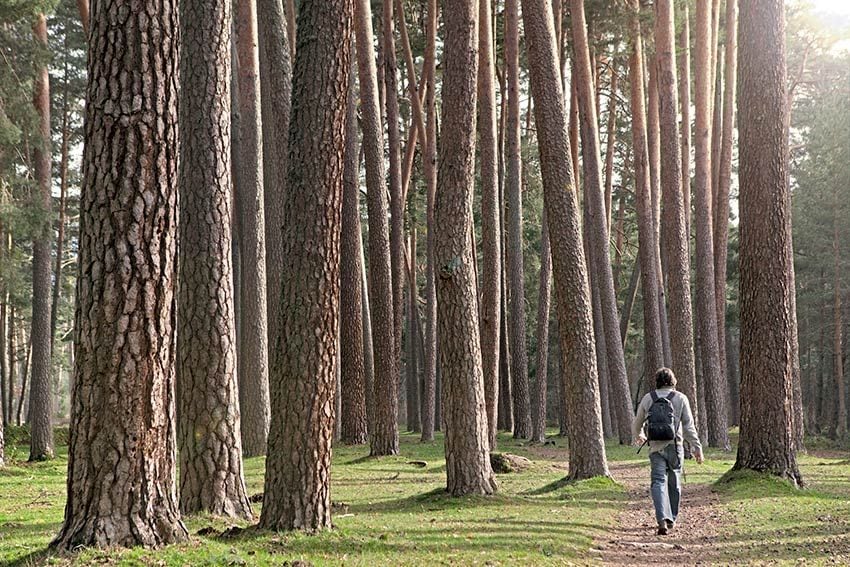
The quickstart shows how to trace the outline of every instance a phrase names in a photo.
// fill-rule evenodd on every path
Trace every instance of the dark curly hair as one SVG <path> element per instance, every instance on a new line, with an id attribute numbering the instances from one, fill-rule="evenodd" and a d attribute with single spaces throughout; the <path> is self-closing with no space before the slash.
<path id="1" fill-rule="evenodd" d="M 672 370 L 663 366 L 656 373 L 656 389 L 669 388 L 676 388 L 677 380 Z"/>

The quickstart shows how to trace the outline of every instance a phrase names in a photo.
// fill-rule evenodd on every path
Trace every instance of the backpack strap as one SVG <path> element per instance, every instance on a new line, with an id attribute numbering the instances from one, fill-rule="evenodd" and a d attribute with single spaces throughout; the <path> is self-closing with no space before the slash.
<path id="1" fill-rule="evenodd" d="M 659 397 L 656 391 L 655 390 L 651 390 L 650 393 L 651 398 L 653 402 L 653 403 L 659 399 Z"/>

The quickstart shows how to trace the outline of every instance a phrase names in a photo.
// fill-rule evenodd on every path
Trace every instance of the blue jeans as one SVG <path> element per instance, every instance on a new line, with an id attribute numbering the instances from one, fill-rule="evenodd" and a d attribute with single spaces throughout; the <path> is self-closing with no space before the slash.
<path id="1" fill-rule="evenodd" d="M 665 520 L 675 521 L 678 516 L 681 493 L 681 487 L 682 465 L 684 456 L 682 447 L 675 443 L 671 443 L 660 451 L 650 454 L 651 472 L 651 494 L 655 509 L 656 519 L 659 525 Z"/>

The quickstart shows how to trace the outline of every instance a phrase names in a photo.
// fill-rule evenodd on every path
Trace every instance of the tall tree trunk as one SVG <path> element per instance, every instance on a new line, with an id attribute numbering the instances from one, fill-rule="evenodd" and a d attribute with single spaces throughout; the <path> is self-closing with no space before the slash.
<path id="1" fill-rule="evenodd" d="M 375 362 L 372 329 L 371 308 L 369 302 L 369 288 L 366 264 L 365 247 L 363 242 L 362 229 L 358 236 L 360 243 L 359 247 L 360 253 L 360 258 L 359 262 L 361 271 L 360 277 L 361 293 L 362 315 L 363 350 L 364 354 L 365 406 L 367 425 L 367 441 L 370 433 L 374 428 L 375 401 L 374 394 L 375 372 Z"/>
<path id="2" fill-rule="evenodd" d="M 394 337 L 397 371 L 400 372 L 404 303 L 404 287 L 405 283 L 403 254 L 404 248 L 404 200 L 402 188 L 402 169 L 400 156 L 399 107 L 398 101 L 397 62 L 394 35 L 394 3 L 390 0 L 382 2 L 382 44 L 385 96 L 385 101 L 389 167 L 390 221 L 390 249 L 391 259 Z"/>
<path id="3" fill-rule="evenodd" d="M 584 0 L 572 0 L 571 9 L 572 33 L 574 48 L 582 136 L 583 164 L 588 225 L 587 230 L 590 251 L 588 255 L 593 274 L 594 286 L 598 289 L 600 310 L 603 324 L 599 330 L 604 332 L 608 375 L 611 395 L 609 405 L 617 414 L 619 443 L 630 444 L 632 439 L 631 425 L 634 415 L 630 399 L 624 352 L 619 337 L 619 318 L 611 265 L 606 206 L 601 174 L 600 148 L 591 64 L 585 19 Z"/>
<path id="4" fill-rule="evenodd" d="M 297 17 L 295 3 L 296 0 L 285 0 L 286 21 L 287 29 L 288 43 L 290 50 L 290 61 L 294 58 L 296 49 L 297 31 Z"/>
<path id="5" fill-rule="evenodd" d="M 368 439 L 366 393 L 363 304 L 361 227 L 359 204 L 359 156 L 357 110 L 356 67 L 350 74 L 346 107 L 346 122 L 343 173 L 342 220 L 340 252 L 340 343 L 341 355 L 340 398 L 342 403 L 340 440 L 347 444 L 364 444 Z"/>
<path id="6" fill-rule="evenodd" d="M 438 11 L 437 0 L 428 0 L 426 33 L 427 37 L 423 72 L 426 78 L 426 143 L 422 157 L 422 161 L 426 186 L 426 221 L 427 225 L 426 244 L 425 332 L 424 341 L 425 345 L 422 420 L 422 441 L 433 441 L 434 430 L 440 426 L 439 422 L 436 418 L 437 346 L 437 315 L 434 250 L 436 227 L 434 221 L 434 208 L 436 196 L 437 176 L 437 148 L 436 99 L 436 44 Z"/>
<path id="7" fill-rule="evenodd" d="M 536 375 L 535 379 L 534 402 L 532 409 L 533 429 L 531 441 L 543 443 L 546 435 L 548 359 L 549 327 L 551 296 L 551 255 L 549 238 L 548 223 L 544 209 L 541 224 L 541 251 L 538 302 Z"/>
<path id="8" fill-rule="evenodd" d="M 276 354 L 271 378 L 272 420 L 265 479 L 264 502 L 259 526 L 265 529 L 314 531 L 331 527 L 330 481 L 331 440 L 334 424 L 340 288 L 340 242 L 346 113 L 351 51 L 352 0 L 333 0 L 324 2 L 302 3 L 298 18 L 299 37 L 293 72 L 293 109 L 289 141 L 288 190 L 284 200 L 284 257 L 289 259 L 282 275 L 280 326 L 283 340 Z"/>
<path id="9" fill-rule="evenodd" d="M 741 3 L 739 35 L 740 53 L 739 81 L 740 167 L 741 382 L 741 432 L 735 469 L 752 469 L 788 478 L 798 484 L 802 479 L 797 465 L 792 414 L 793 368 L 791 346 L 790 290 L 787 277 L 792 261 L 787 242 L 786 226 L 790 203 L 786 174 L 788 159 L 784 114 L 788 111 L 785 101 L 786 82 L 784 1 L 779 0 L 755 0 Z"/>
<path id="10" fill-rule="evenodd" d="M 511 351 L 511 366 L 514 438 L 521 439 L 531 437 L 530 398 L 528 384 L 528 363 L 526 337 L 522 220 L 522 177 L 519 72 L 519 19 L 518 0 L 505 0 L 505 53 L 507 84 L 506 158 L 506 174 L 505 191 L 507 215 L 506 219 L 507 245 L 506 253 L 507 263 L 509 317 L 508 328 Z"/>
<path id="11" fill-rule="evenodd" d="M 499 175 L 498 164 L 497 127 L 491 0 L 479 0 L 479 35 L 478 50 L 479 58 L 478 81 L 478 123 L 481 182 L 481 218 L 483 265 L 483 283 L 481 307 L 481 342 L 484 385 L 488 424 L 488 437 L 491 449 L 495 449 L 497 426 L 497 404 L 499 380 L 499 348 L 501 280 L 501 266 L 500 211 L 498 179 Z"/>
<path id="12" fill-rule="evenodd" d="M 279 237 L 283 226 L 283 205 L 286 186 L 291 95 L 291 61 L 288 43 L 286 18 L 281 0 L 257 0 L 262 139 L 264 236 L 266 265 L 266 298 L 268 359 L 273 359 L 279 337 L 278 316 L 281 288 L 281 276 L 285 259 L 282 253 L 283 245 Z"/>
<path id="13" fill-rule="evenodd" d="M 90 26 L 89 22 L 90 20 L 89 0 L 77 0 L 77 4 L 80 15 L 81 22 L 85 36 L 88 38 L 89 34 Z"/>
<path id="14" fill-rule="evenodd" d="M 643 298 L 645 354 L 645 375 L 653 375 L 658 368 L 664 365 L 664 354 L 659 307 L 660 283 L 658 271 L 656 235 L 653 210 L 648 148 L 644 91 L 642 34 L 640 20 L 640 9 L 638 0 L 629 0 L 630 55 L 629 59 L 630 77 L 630 98 L 632 113 L 632 121 L 636 194 L 636 205 L 638 217 L 639 247 L 639 258 Z"/>
<path id="15" fill-rule="evenodd" d="M 407 347 L 408 348 L 407 371 L 407 421 L 408 431 L 421 433 L 421 423 L 419 393 L 419 356 L 418 345 L 419 341 L 418 314 L 418 291 L 416 279 L 416 235 L 414 197 L 412 193 L 409 205 L 410 232 L 408 250 L 409 257 L 407 282 L 408 288 Z"/>
<path id="16" fill-rule="evenodd" d="M 60 157 L 59 167 L 60 187 L 59 208 L 57 226 L 56 255 L 52 292 L 50 322 L 51 353 L 54 352 L 55 337 L 58 318 L 58 308 L 62 285 L 62 266 L 64 254 L 64 250 L 68 180 L 69 147 L 70 143 L 69 120 L 70 110 L 69 106 L 68 77 L 69 71 L 67 60 L 63 72 L 63 91 Z M 68 42 L 66 33 L 65 40 L 65 49 Z"/>
<path id="17" fill-rule="evenodd" d="M 700 360 L 706 404 L 703 413 L 708 426 L 708 441 L 711 446 L 729 450 L 726 406 L 727 388 L 719 357 L 716 300 L 715 295 L 714 252 L 712 224 L 711 108 L 712 73 L 711 58 L 711 7 L 707 1 L 697 4 L 696 95 L 696 134 L 695 138 L 696 154 L 695 220 L 696 228 L 696 316 L 699 330 Z"/>
<path id="18" fill-rule="evenodd" d="M 619 77 L 617 71 L 617 66 L 615 61 L 610 61 L 610 75 L 611 73 L 608 107 L 607 138 L 607 147 L 605 155 L 605 171 L 604 175 L 605 185 L 605 198 L 607 231 L 610 239 L 612 225 L 612 216 L 613 180 L 614 164 L 617 130 L 617 106 L 618 96 L 617 94 Z M 615 297 L 617 290 L 617 277 L 614 278 L 615 290 Z"/>
<path id="19" fill-rule="evenodd" d="M 75 342 L 75 374 L 73 383 L 67 493 L 64 524 L 51 546 L 65 551 L 86 547 L 158 546 L 185 540 L 189 537 L 180 517 L 175 491 L 175 367 L 174 298 L 177 233 L 177 102 L 178 44 L 175 29 L 178 19 L 176 2 L 167 0 L 144 12 L 131 11 L 129 2 L 122 0 L 100 5 L 91 22 L 81 204 Z M 115 120 L 109 109 L 126 108 L 141 99 L 145 111 L 129 120 Z M 133 262 L 125 263 L 127 250 L 147 250 L 155 253 L 133 255 Z M 123 205 L 119 212 L 101 206 L 105 201 Z"/>
<path id="20" fill-rule="evenodd" d="M 52 425 L 51 361 L 51 282 L 52 198 L 50 106 L 50 91 L 47 64 L 37 69 L 34 84 L 34 104 L 38 119 L 38 139 L 35 145 L 33 158 L 38 189 L 33 201 L 43 216 L 33 241 L 32 276 L 33 280 L 32 307 L 32 383 L 30 389 L 30 434 L 31 438 L 29 461 L 47 460 L 54 456 L 54 445 Z M 43 50 L 48 50 L 48 39 L 46 18 L 44 14 L 39 14 L 33 29 L 35 40 Z"/>
<path id="21" fill-rule="evenodd" d="M 672 367 L 678 379 L 678 389 L 688 397 L 695 422 L 701 418 L 696 386 L 693 323 L 690 286 L 690 270 L 684 199 L 681 151 L 678 122 L 678 108 L 674 11 L 673 0 L 657 0 L 655 7 L 655 34 L 660 132 L 661 183 L 663 203 L 661 237 L 666 259 L 665 279 L 669 306 Z"/>
<path id="22" fill-rule="evenodd" d="M 231 245 L 231 219 L 232 197 L 230 161 L 231 124 L 220 117 L 230 117 L 231 57 L 231 3 L 227 0 L 185 0 L 181 6 L 181 84 L 179 108 L 180 147 L 179 274 L 177 313 L 178 438 L 180 481 L 180 510 L 185 514 L 203 512 L 240 518 L 252 518 L 243 476 L 236 369 L 236 354 Z"/>
<path id="23" fill-rule="evenodd" d="M 446 431 L 445 444 L 447 479 L 447 491 L 454 496 L 470 494 L 492 494 L 497 488 L 489 457 L 488 427 L 484 393 L 474 267 L 475 259 L 470 245 L 469 232 L 473 220 L 472 209 L 474 180 L 477 54 L 477 6 L 474 0 L 448 2 L 444 7 L 446 57 L 444 65 L 442 121 L 443 127 L 440 143 L 438 186 L 435 214 L 436 226 L 440 226 L 435 247 L 439 277 L 437 281 L 439 339 L 442 376 L 444 380 L 443 400 Z"/>
<path id="24" fill-rule="evenodd" d="M 841 258 L 840 254 L 841 244 L 840 233 L 841 219 L 839 215 L 840 205 L 837 189 L 834 189 L 835 204 L 833 222 L 834 232 L 833 243 L 834 269 L 833 306 L 834 310 L 833 341 L 833 363 L 834 381 L 836 385 L 835 394 L 837 398 L 837 412 L 835 434 L 838 439 L 842 440 L 846 438 L 848 433 L 847 422 L 848 414 L 846 402 L 844 375 L 843 369 L 844 363 L 842 303 Z"/>
<path id="25" fill-rule="evenodd" d="M 361 122 L 366 170 L 369 252 L 369 295 L 373 336 L 375 367 L 374 391 L 382 393 L 375 396 L 374 428 L 371 433 L 371 455 L 395 455 L 398 451 L 397 399 L 398 377 L 397 350 L 388 347 L 395 344 L 389 221 L 387 215 L 386 186 L 384 164 L 384 140 L 381 122 L 380 99 L 374 53 L 370 0 L 355 0 L 355 28 L 362 118 Z"/>
<path id="26" fill-rule="evenodd" d="M 506 277 L 504 268 L 506 264 L 503 258 L 503 272 L 501 306 L 500 368 L 499 381 L 497 427 L 503 431 L 513 431 L 513 424 L 512 390 L 511 369 L 511 348 L 508 331 L 508 318 Z"/>
<path id="27" fill-rule="evenodd" d="M 245 456 L 265 455 L 270 422 L 269 405 L 269 379 L 266 274 L 264 192 L 259 64 L 259 55 L 257 41 L 258 23 L 255 0 L 237 0 L 235 4 L 236 44 L 238 63 L 237 74 L 240 133 L 239 146 L 239 159 L 235 177 L 236 204 L 239 218 L 240 274 L 240 292 L 238 362 L 238 387 L 241 422 L 242 447 Z"/>
<path id="28" fill-rule="evenodd" d="M 688 2 L 683 2 L 681 10 L 681 30 L 677 40 L 679 75 L 680 112 L 681 118 L 680 128 L 681 132 L 681 166 L 683 201 L 685 216 L 686 252 L 690 266 L 691 186 L 691 82 L 690 59 L 690 20 Z"/>
<path id="29" fill-rule="evenodd" d="M 523 0 L 523 21 L 526 34 L 531 75 L 531 85 L 539 143 L 545 202 L 550 233 L 555 289 L 558 308 L 562 363 L 562 392 L 568 411 L 567 419 L 570 438 L 570 462 L 569 479 L 579 479 L 608 474 L 600 412 L 599 382 L 596 364 L 592 322 L 592 311 L 586 264 L 581 244 L 579 213 L 570 155 L 571 151 L 567 131 L 567 122 L 555 36 L 547 0 Z"/>
<path id="30" fill-rule="evenodd" d="M 726 351 L 726 300 L 728 245 L 733 136 L 735 116 L 736 78 L 737 70 L 737 0 L 726 0 L 725 21 L 726 34 L 725 39 L 725 87 L 722 100 L 722 135 L 717 159 L 718 163 L 717 187 L 715 191 L 714 247 L 715 253 L 715 295 L 721 368 L 728 384 L 729 378 Z M 788 288 L 795 294 L 793 285 Z"/>

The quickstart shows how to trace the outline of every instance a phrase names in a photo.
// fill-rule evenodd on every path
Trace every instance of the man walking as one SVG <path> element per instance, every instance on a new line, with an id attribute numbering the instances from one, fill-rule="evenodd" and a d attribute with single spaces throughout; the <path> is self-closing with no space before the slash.
<path id="1" fill-rule="evenodd" d="M 656 374 L 656 389 L 645 395 L 638 406 L 632 428 L 634 437 L 639 445 L 649 443 L 651 470 L 651 491 L 658 527 L 657 535 L 667 535 L 674 527 L 679 510 L 684 453 L 682 442 L 686 439 L 698 464 L 703 462 L 702 448 L 694 423 L 689 401 L 684 394 L 675 390 L 676 380 L 674 373 L 668 368 L 660 368 Z"/>

